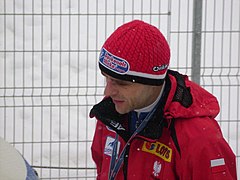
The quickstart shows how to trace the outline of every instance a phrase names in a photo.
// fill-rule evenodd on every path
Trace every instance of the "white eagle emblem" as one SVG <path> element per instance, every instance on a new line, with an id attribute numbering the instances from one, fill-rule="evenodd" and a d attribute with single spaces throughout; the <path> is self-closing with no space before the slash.
<path id="1" fill-rule="evenodd" d="M 158 177 L 161 170 L 161 163 L 157 161 L 154 162 L 153 170 L 153 174 L 156 178 L 157 175 Z"/>

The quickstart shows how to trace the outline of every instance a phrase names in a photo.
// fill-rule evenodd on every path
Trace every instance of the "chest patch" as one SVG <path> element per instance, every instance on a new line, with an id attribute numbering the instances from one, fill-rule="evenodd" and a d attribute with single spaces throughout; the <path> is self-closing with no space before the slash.
<path id="1" fill-rule="evenodd" d="M 144 141 L 144 143 L 142 147 L 142 151 L 152 154 L 153 154 L 159 157 L 165 161 L 170 162 L 171 162 L 172 156 L 172 149 L 164 144 L 163 144 L 159 142 L 155 142 L 155 143 Z"/>
<path id="2" fill-rule="evenodd" d="M 104 151 L 104 154 L 110 156 L 112 156 L 113 147 L 115 139 L 112 137 L 108 136 L 106 140 Z M 120 145 L 120 141 L 118 141 L 117 148 L 117 155 L 119 153 Z"/>

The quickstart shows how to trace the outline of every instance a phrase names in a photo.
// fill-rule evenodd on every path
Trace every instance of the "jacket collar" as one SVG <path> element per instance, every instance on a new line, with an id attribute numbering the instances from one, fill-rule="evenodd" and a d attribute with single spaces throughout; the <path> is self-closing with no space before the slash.
<path id="1" fill-rule="evenodd" d="M 115 106 L 110 97 L 108 97 L 103 99 L 100 103 L 94 105 L 90 112 L 90 118 L 95 117 L 107 126 L 118 133 L 122 138 L 126 141 L 130 138 L 131 134 L 128 130 L 128 124 L 127 124 L 131 117 L 129 113 L 127 114 L 120 114 L 116 111 Z M 152 139 L 157 139 L 161 136 L 163 127 L 164 127 L 164 119 L 163 115 L 164 111 L 164 107 L 166 103 L 168 95 L 169 92 L 171 88 L 171 84 L 170 80 L 167 75 L 166 79 L 166 83 L 163 91 L 162 96 L 159 101 L 157 109 L 150 120 L 149 121 L 146 126 L 139 134 L 141 136 Z"/>

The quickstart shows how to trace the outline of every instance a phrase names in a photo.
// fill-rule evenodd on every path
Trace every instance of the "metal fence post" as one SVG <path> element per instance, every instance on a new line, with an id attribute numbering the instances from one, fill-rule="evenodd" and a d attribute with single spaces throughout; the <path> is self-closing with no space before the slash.
<path id="1" fill-rule="evenodd" d="M 200 84 L 200 75 L 201 57 L 201 39 L 202 21 L 202 0 L 194 0 L 193 9 L 193 26 L 192 45 L 192 70 L 191 72 L 192 80 L 197 83 Z"/>

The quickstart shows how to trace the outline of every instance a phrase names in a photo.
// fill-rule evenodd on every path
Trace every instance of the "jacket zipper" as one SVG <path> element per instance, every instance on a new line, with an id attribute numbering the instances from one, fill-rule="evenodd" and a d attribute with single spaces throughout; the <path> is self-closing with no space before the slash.
<path id="1" fill-rule="evenodd" d="M 127 180 L 127 176 L 128 172 L 127 173 L 128 169 L 128 160 L 130 147 L 130 143 L 129 143 L 126 148 L 126 150 L 124 158 L 123 168 L 124 180 Z"/>

